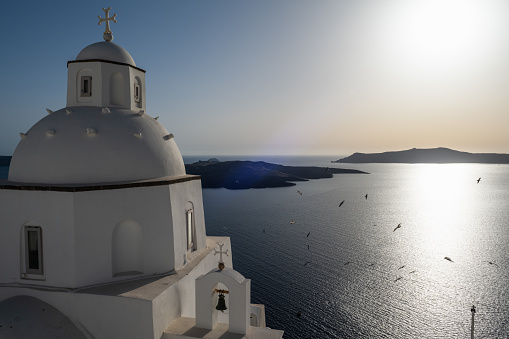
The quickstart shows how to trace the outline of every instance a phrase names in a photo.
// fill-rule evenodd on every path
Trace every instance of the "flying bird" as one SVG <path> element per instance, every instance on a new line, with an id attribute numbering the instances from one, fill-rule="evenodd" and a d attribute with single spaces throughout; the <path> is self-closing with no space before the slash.
<path id="1" fill-rule="evenodd" d="M 444 256 L 444 259 L 450 261 L 450 262 L 454 262 L 451 258 L 446 256 L 445 258 Z"/>
<path id="2" fill-rule="evenodd" d="M 311 263 L 311 261 L 308 261 L 302 265 L 306 266 L 308 263 Z"/>
<path id="3" fill-rule="evenodd" d="M 298 192 L 301 196 L 302 195 L 302 191 L 301 193 L 298 189 L 297 194 Z"/>
<path id="4" fill-rule="evenodd" d="M 409 272 L 409 274 L 415 273 L 416 271 L 417 270 L 412 270 L 414 271 Z"/>
<path id="5" fill-rule="evenodd" d="M 405 267 L 407 265 L 403 265 L 399 267 L 398 270 L 399 270 Z"/>
<path id="6" fill-rule="evenodd" d="M 350 261 L 348 261 L 344 263 L 344 265 L 348 265 L 353 262 Z"/>
<path id="7" fill-rule="evenodd" d="M 290 224 L 294 224 L 296 222 L 292 220 L 291 222 L 290 220 Z"/>
<path id="8" fill-rule="evenodd" d="M 306 237 L 309 237 L 310 233 L 309 231 Z"/>
<path id="9" fill-rule="evenodd" d="M 396 282 L 403 278 L 402 276 L 398 277 L 393 281 Z"/>
<path id="10" fill-rule="evenodd" d="M 344 199 L 339 205 L 339 207 L 341 207 L 345 201 Z"/>
<path id="11" fill-rule="evenodd" d="M 368 194 L 366 194 L 365 197 L 366 200 L 368 198 Z"/>
<path id="12" fill-rule="evenodd" d="M 397 230 L 399 228 L 400 228 L 402 223 L 400 223 L 394 228 L 393 232 Z"/>
<path id="13" fill-rule="evenodd" d="M 491 265 L 499 266 L 494 262 L 488 261 L 484 261 L 490 264 Z"/>
<path id="14" fill-rule="evenodd" d="M 480 182 L 481 178 L 480 176 L 477 180 L 477 184 Z"/>

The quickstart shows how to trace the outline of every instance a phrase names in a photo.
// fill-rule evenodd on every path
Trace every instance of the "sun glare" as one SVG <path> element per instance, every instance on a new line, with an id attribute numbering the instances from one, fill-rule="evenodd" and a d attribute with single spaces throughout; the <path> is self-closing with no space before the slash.
<path id="1" fill-rule="evenodd" d="M 386 8 L 381 34 L 384 48 L 392 60 L 396 62 L 402 67 L 425 72 L 460 69 L 480 60 L 491 47 L 496 36 L 496 13 L 491 1 L 465 0 L 422 0 L 420 1 L 397 1 L 397 5 Z"/>

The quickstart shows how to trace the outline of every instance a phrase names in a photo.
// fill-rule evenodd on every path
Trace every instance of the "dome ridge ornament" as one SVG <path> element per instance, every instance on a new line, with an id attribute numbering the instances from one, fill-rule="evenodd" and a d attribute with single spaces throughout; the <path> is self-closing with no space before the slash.
<path id="1" fill-rule="evenodd" d="M 101 25 L 102 22 L 105 22 L 106 27 L 104 32 L 103 37 L 105 41 L 112 41 L 113 39 L 112 31 L 110 29 L 109 21 L 114 21 L 112 22 L 117 23 L 116 18 L 116 14 L 113 15 L 113 17 L 109 17 L 109 12 L 111 9 L 111 7 L 106 8 L 108 9 L 102 8 L 102 9 L 105 13 L 105 18 L 102 18 L 98 15 L 99 21 L 98 25 Z"/>

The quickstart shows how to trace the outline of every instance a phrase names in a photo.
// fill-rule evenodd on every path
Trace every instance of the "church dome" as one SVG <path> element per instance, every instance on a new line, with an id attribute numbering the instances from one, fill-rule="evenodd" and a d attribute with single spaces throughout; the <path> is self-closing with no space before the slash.
<path id="1" fill-rule="evenodd" d="M 86 184 L 133 181 L 152 179 L 169 176 L 185 175 L 185 168 L 181 154 L 171 134 L 155 119 L 145 114 L 126 109 L 104 109 L 100 107 L 84 106 L 58 110 L 40 120 L 24 135 L 15 150 L 10 164 L 9 181 L 31 183 L 58 184 Z"/>
<path id="2" fill-rule="evenodd" d="M 129 53 L 125 49 L 118 45 L 110 41 L 102 41 L 90 45 L 86 47 L 80 52 L 76 58 L 77 61 L 90 60 L 104 60 L 108 61 L 117 62 L 130 65 L 135 67 L 136 65 L 133 59 Z"/>

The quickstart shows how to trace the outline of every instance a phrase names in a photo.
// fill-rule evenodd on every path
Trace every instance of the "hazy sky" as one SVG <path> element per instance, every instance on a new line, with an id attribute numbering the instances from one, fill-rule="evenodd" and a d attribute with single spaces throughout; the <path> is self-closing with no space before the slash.
<path id="1" fill-rule="evenodd" d="M 115 42 L 127 50 L 140 68 L 146 70 L 147 114 L 160 117 L 160 122 L 172 133 L 183 155 L 317 154 L 346 155 L 355 152 L 373 152 L 442 146 L 464 151 L 509 153 L 509 0 L 233 0 L 95 1 L 9 1 L 2 4 L 2 46 L 0 57 L 2 69 L 0 119 L 0 155 L 11 155 L 20 139 L 19 132 L 25 132 L 46 114 L 45 108 L 56 110 L 66 106 L 67 61 L 73 60 L 85 46 L 102 40 L 104 25 L 98 26 L 98 15 L 105 16 L 102 7 L 111 6 L 119 21 L 111 26 Z"/>

